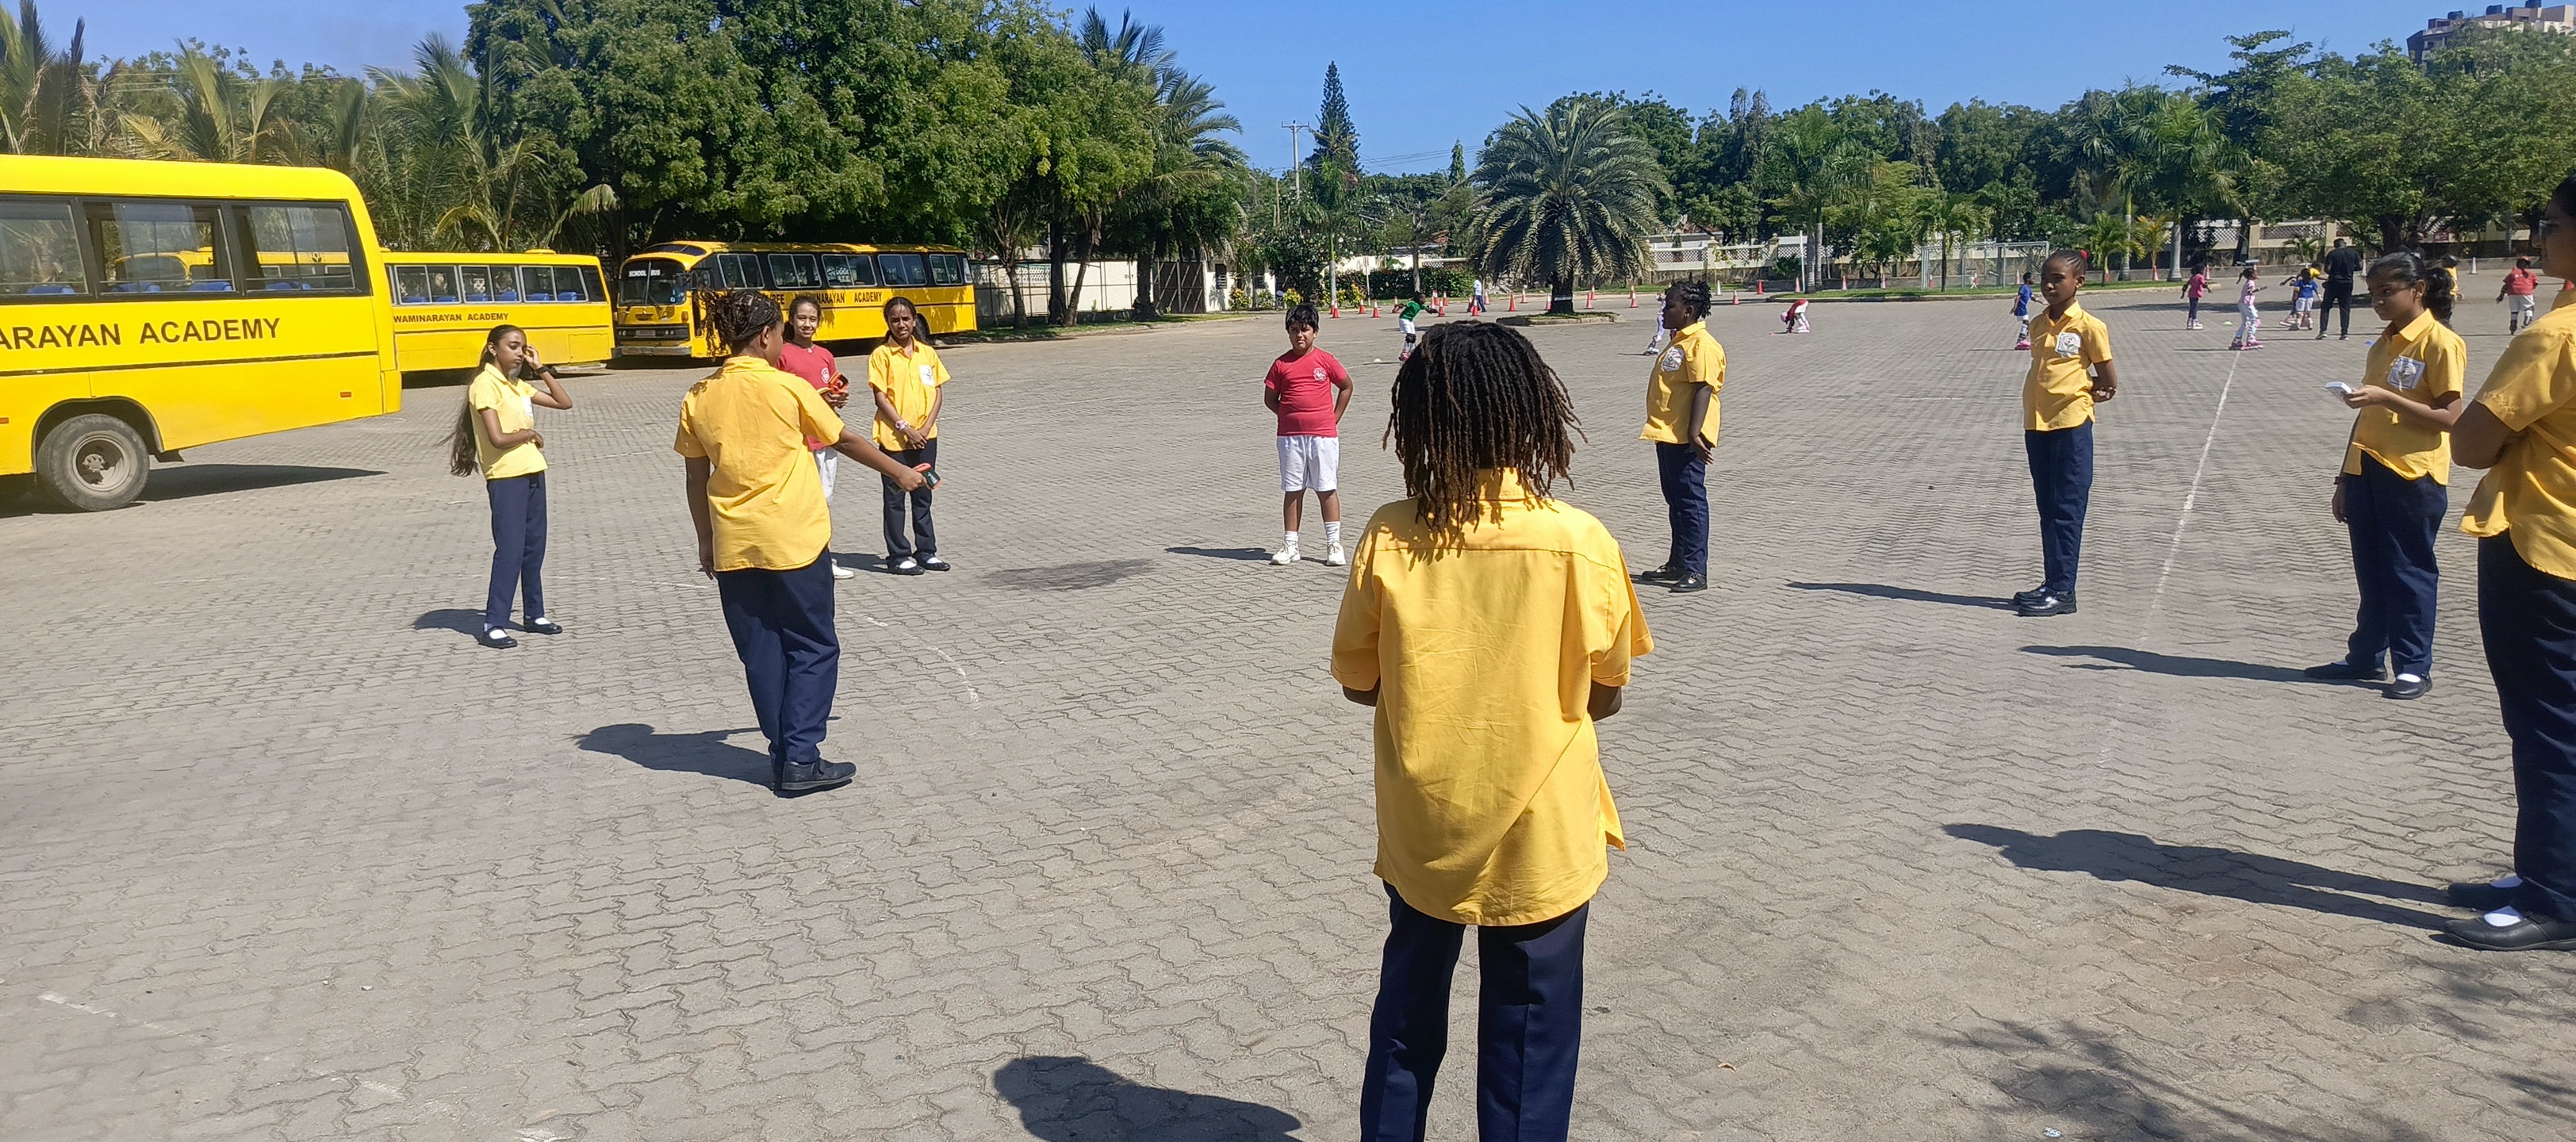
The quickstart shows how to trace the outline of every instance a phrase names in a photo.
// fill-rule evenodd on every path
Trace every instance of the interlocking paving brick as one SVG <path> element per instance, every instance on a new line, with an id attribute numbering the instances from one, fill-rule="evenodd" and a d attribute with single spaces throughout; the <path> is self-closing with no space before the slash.
<path id="1" fill-rule="evenodd" d="M 7 758 L 0 761 L 0 1138 L 1316 1139 L 1350 1134 L 1384 904 L 1374 883 L 1368 723 L 1324 671 L 1338 575 L 1259 562 L 1276 535 L 1274 460 L 1256 380 L 1281 339 L 1268 316 L 1125 336 L 956 349 L 939 514 L 953 574 L 845 583 L 843 692 L 828 752 L 863 769 L 848 790 L 774 799 L 711 587 L 696 575 L 670 424 L 691 370 L 621 370 L 571 381 L 579 406 L 545 420 L 554 472 L 549 605 L 572 633 L 495 654 L 470 640 L 489 550 L 483 497 L 438 464 L 458 389 L 412 390 L 404 415 L 194 450 L 130 510 L 92 516 L 0 512 Z M 1997 602 L 2039 575 L 2004 302 L 1818 305 L 1813 336 L 1779 337 L 1769 304 L 1718 310 L 1732 372 L 1717 462 L 1712 592 L 1644 598 L 1659 644 L 1602 740 L 1632 838 L 1595 910 L 1578 1138 L 2010 1137 L 2360 1140 L 2563 1133 L 2576 1118 L 2576 960 L 2476 954 L 2431 941 L 2441 881 L 2499 870 L 2508 856 L 2510 777 L 2471 611 L 2471 542 L 2449 532 L 2434 694 L 2407 705 L 2295 674 L 2340 652 L 2353 592 L 2345 544 L 2324 506 L 2349 416 L 2318 390 L 2360 370 L 2362 338 L 2227 353 L 2162 295 L 2102 294 L 2125 386 L 2104 412 L 2080 616 L 2026 622 Z M 1640 567 L 1661 557 L 1663 518 L 1640 416 L 1643 327 L 1534 330 L 1587 420 L 1571 500 L 1603 517 Z M 1359 378 L 1343 472 L 1354 521 L 1400 490 L 1379 438 L 1397 338 L 1388 320 L 1339 319 L 1323 335 Z M 1464 970 L 1434 1136 L 1472 1137 L 1472 968 Z M 876 494 L 855 476 L 835 509 L 843 550 L 873 565 Z M 2475 379 L 2502 348 L 2500 310 L 2463 311 Z"/>

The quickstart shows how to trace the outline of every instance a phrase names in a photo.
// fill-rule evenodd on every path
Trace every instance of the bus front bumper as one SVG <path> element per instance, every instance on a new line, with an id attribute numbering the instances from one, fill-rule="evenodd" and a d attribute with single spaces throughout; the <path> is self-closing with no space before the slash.
<path id="1" fill-rule="evenodd" d="M 664 356 L 687 357 L 694 355 L 692 347 L 685 345 L 641 345 L 624 343 L 616 346 L 616 354 L 623 356 Z"/>

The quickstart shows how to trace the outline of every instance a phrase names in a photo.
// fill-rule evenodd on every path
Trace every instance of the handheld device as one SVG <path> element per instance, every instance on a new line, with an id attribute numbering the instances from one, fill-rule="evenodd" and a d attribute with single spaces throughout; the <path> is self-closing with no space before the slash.
<path id="1" fill-rule="evenodd" d="M 2349 397 L 2359 392 L 2359 388 L 2345 381 L 2332 381 L 2327 383 L 2325 387 L 2329 393 L 2339 398 Z"/>
<path id="2" fill-rule="evenodd" d="M 924 477 L 924 489 L 935 488 L 940 482 L 940 477 L 935 465 L 925 465 L 918 469 Z"/>

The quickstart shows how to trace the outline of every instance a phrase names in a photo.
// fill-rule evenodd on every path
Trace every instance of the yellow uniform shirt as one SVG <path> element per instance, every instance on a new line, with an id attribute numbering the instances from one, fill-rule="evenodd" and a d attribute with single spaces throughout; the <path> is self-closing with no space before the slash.
<path id="1" fill-rule="evenodd" d="M 2427 311 L 2394 335 L 2379 337 L 2370 349 L 2364 374 L 2364 384 L 2388 389 L 2429 406 L 2442 397 L 2463 392 L 2466 347 L 2460 337 Z M 2447 485 L 2451 461 L 2449 433 L 2404 420 L 2389 408 L 2371 407 L 2359 411 L 2341 471 L 2346 475 L 2360 475 L 2363 454 L 2373 457 L 2403 479 L 2430 477 L 2438 484 Z"/>
<path id="2" fill-rule="evenodd" d="M 1704 322 L 1695 322 L 1672 335 L 1670 343 L 1658 358 L 1650 377 L 1646 420 L 1640 439 L 1673 444 L 1689 443 L 1691 435 L 1685 425 L 1699 385 L 1710 388 L 1709 403 L 1698 431 L 1713 444 L 1717 439 L 1720 419 L 1718 393 L 1724 382 L 1725 356 L 1721 345 L 1706 331 Z"/>
<path id="3" fill-rule="evenodd" d="M 2093 420 L 2090 367 L 2113 360 L 2104 324 L 2071 301 L 2062 317 L 2052 319 L 2043 307 L 2034 314 L 2029 329 L 2032 358 L 2023 393 L 2025 429 L 2043 431 L 2072 428 Z"/>
<path id="4" fill-rule="evenodd" d="M 2500 461 L 2481 479 L 2464 514 L 2462 530 L 2481 537 L 2510 533 L 2517 553 L 2533 568 L 2560 578 L 2576 579 L 2576 307 L 2560 307 L 2528 326 L 2512 340 L 2475 398 L 2520 438 L 2507 445 Z"/>
<path id="5" fill-rule="evenodd" d="M 727 359 L 718 372 L 694 385 L 683 399 L 675 450 L 687 457 L 707 459 L 712 464 L 707 494 L 711 510 L 716 570 L 725 571 L 749 569 L 792 570 L 811 565 L 829 542 L 830 527 L 817 464 L 803 442 L 809 437 L 833 442 L 842 436 L 845 425 L 809 383 L 753 357 Z"/>
<path id="6" fill-rule="evenodd" d="M 873 391 L 884 394 L 898 415 L 917 429 L 929 414 L 937 390 L 951 378 L 934 348 L 916 339 L 909 353 L 896 349 L 891 342 L 880 344 L 869 357 L 868 380 Z M 892 451 L 909 449 L 914 446 L 895 431 L 894 425 L 881 412 L 877 415 L 872 439 L 881 449 Z M 937 432 L 935 424 L 927 435 L 935 440 Z"/>
<path id="7" fill-rule="evenodd" d="M 1502 513 L 1444 539 L 1419 522 L 1413 499 L 1382 506 L 1357 543 L 1333 644 L 1332 673 L 1345 688 L 1379 690 L 1375 727 L 1378 857 L 1375 871 L 1412 907 L 1436 918 L 1472 925 L 1519 925 L 1559 917 L 1588 901 L 1608 875 L 1606 845 L 1625 845 L 1587 708 L 1591 684 L 1625 685 L 1633 658 L 1652 645 L 1617 543 L 1593 516 L 1565 504 L 1531 499 L 1515 471 L 1488 471 L 1485 495 Z"/>
<path id="8" fill-rule="evenodd" d="M 544 471 L 548 466 L 539 447 L 532 441 L 504 450 L 495 448 L 483 429 L 479 412 L 488 409 L 495 413 L 502 435 L 533 428 L 533 397 L 538 390 L 522 380 L 506 376 L 488 363 L 468 386 L 467 403 L 474 412 L 474 436 L 479 462 L 488 481 L 518 477 Z"/>

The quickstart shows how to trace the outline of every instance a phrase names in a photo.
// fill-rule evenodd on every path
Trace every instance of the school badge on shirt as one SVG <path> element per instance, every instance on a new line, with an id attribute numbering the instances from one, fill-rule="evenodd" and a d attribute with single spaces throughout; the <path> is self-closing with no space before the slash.
<path id="1" fill-rule="evenodd" d="M 918 369 L 919 382 L 926 387 L 936 387 L 937 382 L 934 366 L 927 364 L 921 364 Z"/>
<path id="2" fill-rule="evenodd" d="M 1661 371 L 1671 372 L 1680 370 L 1684 363 L 1685 355 L 1678 345 L 1667 349 L 1660 360 L 1659 367 Z"/>
<path id="3" fill-rule="evenodd" d="M 2066 331 L 2058 334 L 2054 343 L 2054 348 L 2057 355 L 2063 357 L 2077 356 L 2082 350 L 2082 337 L 2079 331 Z"/>
<path id="4" fill-rule="evenodd" d="M 2425 364 L 2419 359 L 2399 358 L 2393 361 L 2384 379 L 2388 387 L 2401 391 L 2412 390 L 2420 384 Z"/>

